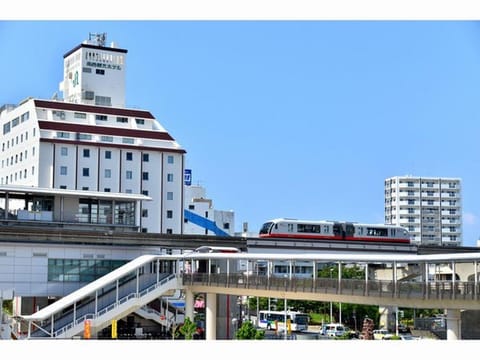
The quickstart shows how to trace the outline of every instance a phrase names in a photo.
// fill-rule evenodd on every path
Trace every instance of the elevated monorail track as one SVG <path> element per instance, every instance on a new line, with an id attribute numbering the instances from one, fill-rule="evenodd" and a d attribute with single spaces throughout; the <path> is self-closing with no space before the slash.
<path id="1" fill-rule="evenodd" d="M 449 247 L 402 244 L 375 243 L 358 241 L 318 240 L 307 239 L 271 238 L 266 239 L 254 237 L 176 234 L 143 233 L 132 231 L 120 231 L 89 229 L 78 229 L 54 226 L 50 227 L 44 223 L 38 224 L 32 223 L 24 224 L 8 222 L 9 223 L 0 223 L 0 243 L 26 243 L 76 245 L 142 247 L 158 247 L 170 249 L 177 249 L 192 250 L 202 246 L 214 246 L 235 247 L 243 251 L 268 252 L 274 251 L 291 252 L 351 252 L 423 254 L 438 254 L 472 252 L 479 252 L 479 247 Z"/>
<path id="2" fill-rule="evenodd" d="M 201 246 L 221 246 L 236 247 L 243 251 L 247 251 L 245 238 L 241 237 L 229 237 L 202 235 L 168 234 L 149 233 L 118 231 L 81 230 L 64 228 L 50 228 L 43 226 L 19 226 L 0 226 L 0 243 L 36 243 L 47 244 L 107 246 L 144 247 L 157 247 L 172 249 L 182 249 L 186 250 L 195 249 Z"/>
<path id="3" fill-rule="evenodd" d="M 413 244 L 389 243 L 377 243 L 361 241 L 320 240 L 304 239 L 294 238 L 296 239 L 284 238 L 251 238 L 247 240 L 247 248 L 257 251 L 271 249 L 281 249 L 284 251 L 302 252 L 311 251 L 319 252 L 323 251 L 327 252 L 336 251 L 361 252 L 366 252 L 373 253 L 377 252 L 388 253 L 408 253 L 415 254 L 418 250 L 418 246 Z"/>

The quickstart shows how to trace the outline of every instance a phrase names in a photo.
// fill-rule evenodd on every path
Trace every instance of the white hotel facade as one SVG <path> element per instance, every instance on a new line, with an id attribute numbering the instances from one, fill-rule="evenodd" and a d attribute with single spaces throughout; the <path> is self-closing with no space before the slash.
<path id="1" fill-rule="evenodd" d="M 143 195 L 145 200 L 139 202 L 141 208 L 133 210 L 131 202 L 108 204 L 97 201 L 79 202 L 78 210 L 65 215 L 64 221 L 80 221 L 94 217 L 96 222 L 131 225 L 136 224 L 139 231 L 159 233 L 183 233 L 183 180 L 185 151 L 159 123 L 149 111 L 125 108 L 125 79 L 127 50 L 105 45 L 105 38 L 103 34 L 79 45 L 64 55 L 64 76 L 59 88 L 63 93 L 63 100 L 49 100 L 29 98 L 16 105 L 5 105 L 0 108 L 0 120 L 2 135 L 0 146 L 0 186 L 21 185 L 45 189 L 63 189 L 77 191 L 81 197 L 82 191 L 114 195 L 110 193 Z M 32 204 L 42 208 L 29 210 L 48 210 L 50 204 Z M 10 211 L 26 210 L 9 208 Z"/>
<path id="2" fill-rule="evenodd" d="M 414 243 L 424 245 L 457 246 L 462 246 L 462 209 L 461 178 L 422 177 L 406 176 L 397 176 L 385 179 L 385 223 L 403 226 L 411 233 Z"/>

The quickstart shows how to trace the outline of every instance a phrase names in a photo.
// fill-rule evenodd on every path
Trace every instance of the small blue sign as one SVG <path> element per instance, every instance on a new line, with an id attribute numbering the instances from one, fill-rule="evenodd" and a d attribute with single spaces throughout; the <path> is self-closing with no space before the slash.
<path id="1" fill-rule="evenodd" d="M 190 186 L 191 184 L 191 178 L 192 180 L 191 173 L 191 169 L 185 169 L 184 172 L 184 183 L 186 186 Z"/>

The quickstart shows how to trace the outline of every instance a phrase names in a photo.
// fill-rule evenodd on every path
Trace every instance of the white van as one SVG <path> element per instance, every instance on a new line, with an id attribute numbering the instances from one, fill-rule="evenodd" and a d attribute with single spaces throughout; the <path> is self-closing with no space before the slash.
<path id="1" fill-rule="evenodd" d="M 322 329 L 322 334 L 327 336 L 336 337 L 340 337 L 344 335 L 345 333 L 345 327 L 343 324 L 339 323 L 332 323 L 328 324 L 325 324 Z"/>

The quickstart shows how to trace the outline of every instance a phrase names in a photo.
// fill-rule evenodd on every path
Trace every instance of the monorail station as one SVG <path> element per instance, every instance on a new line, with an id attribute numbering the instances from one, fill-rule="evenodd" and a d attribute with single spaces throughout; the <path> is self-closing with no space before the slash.
<path id="1" fill-rule="evenodd" d="M 56 189 L 22 186 L 15 186 L 1 185 L 0 190 L 0 207 L 2 211 L 0 221 L 5 225 L 15 222 L 26 220 L 23 224 L 28 224 L 31 220 L 35 226 L 35 221 L 41 221 L 51 227 L 56 226 L 92 230 L 139 231 L 140 215 L 139 210 L 141 201 L 151 201 L 150 197 L 140 194 L 117 193 L 80 190 Z"/>
<path id="2" fill-rule="evenodd" d="M 30 315 L 18 316 L 19 321 L 28 324 L 27 339 L 39 337 L 60 338 L 75 338 L 84 333 L 86 322 L 92 334 L 112 325 L 112 321 L 141 308 L 156 298 L 180 290 L 185 296 L 185 317 L 194 318 L 194 294 L 205 294 L 205 323 L 206 339 L 231 338 L 230 325 L 233 320 L 229 311 L 219 311 L 217 301 L 220 296 L 252 296 L 315 301 L 328 301 L 396 307 L 425 308 L 446 308 L 447 339 L 461 339 L 461 311 L 480 310 L 478 275 L 478 264 L 480 253 L 448 255 L 341 255 L 336 254 L 294 255 L 287 256 L 270 254 L 192 252 L 180 255 L 143 255 L 97 280 Z M 314 274 L 312 278 L 298 277 L 295 271 L 297 262 L 310 262 L 314 268 L 333 265 L 338 267 L 338 278 L 319 278 Z M 342 269 L 351 265 L 362 266 L 365 270 L 365 279 L 342 279 Z M 455 275 L 448 281 L 435 276 L 435 270 L 446 264 L 451 266 Z M 285 274 L 274 273 L 275 263 L 287 263 L 289 271 Z M 390 273 L 390 280 L 376 280 L 374 275 L 379 270 Z M 218 329 L 226 333 L 219 334 Z"/>
<path id="3" fill-rule="evenodd" d="M 448 339 L 465 339 L 466 333 L 462 328 L 475 329 L 467 322 L 476 320 L 479 306 L 478 264 L 480 253 L 472 251 L 422 254 L 406 245 L 402 252 L 397 245 L 392 248 L 326 243 L 313 244 L 312 239 L 279 239 L 206 237 L 168 234 L 162 236 L 138 232 L 138 202 L 149 200 L 145 196 L 129 194 L 114 194 L 60 189 L 55 191 L 4 184 L 0 189 L 0 200 L 5 210 L 0 221 L 0 298 L 14 300 L 11 330 L 17 339 L 46 338 L 83 338 L 87 322 L 92 337 L 108 337 L 114 320 L 132 336 L 156 333 L 167 333 L 187 316 L 193 319 L 194 312 L 203 311 L 205 318 L 205 338 L 210 339 L 231 339 L 234 335 L 235 325 L 233 320 L 239 318 L 238 300 L 246 296 L 376 305 L 394 311 L 398 308 L 431 308 L 446 309 Z M 343 279 L 342 270 L 350 265 L 364 268 L 365 279 Z M 327 266 L 338 269 L 338 278 L 318 278 L 317 271 Z M 99 217 L 98 205 L 113 211 L 112 219 Z M 128 224 L 120 220 L 119 209 L 131 209 Z M 204 298 L 203 309 L 195 306 L 199 293 Z M 385 323 L 397 321 L 387 316 Z M 243 251 L 235 253 L 230 251 L 232 247 Z M 210 241 L 213 245 L 200 247 Z"/>

